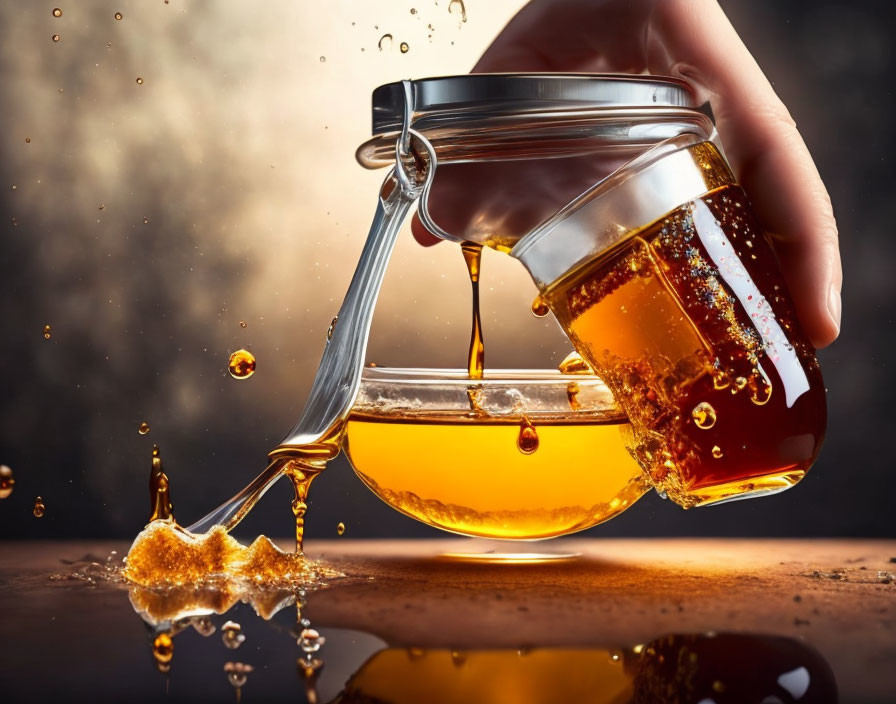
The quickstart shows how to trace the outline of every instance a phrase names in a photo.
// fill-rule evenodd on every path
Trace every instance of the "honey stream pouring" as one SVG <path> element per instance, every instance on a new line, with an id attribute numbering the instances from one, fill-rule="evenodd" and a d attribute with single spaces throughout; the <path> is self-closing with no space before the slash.
<path id="1" fill-rule="evenodd" d="M 406 107 L 402 130 L 395 146 L 395 163 L 387 175 L 381 188 L 376 211 L 360 258 L 341 307 L 327 335 L 326 345 L 301 417 L 289 434 L 269 456 L 270 462 L 266 469 L 239 493 L 188 528 L 191 533 L 204 533 L 218 524 L 229 531 L 238 524 L 273 483 L 285 474 L 293 481 L 296 494 L 292 509 L 296 517 L 297 550 L 301 550 L 307 492 L 311 481 L 338 452 L 343 426 L 359 390 L 367 343 L 376 300 L 399 231 L 412 204 L 429 190 L 436 169 L 436 154 L 428 140 L 410 127 L 412 106 L 411 83 L 405 80 Z M 415 149 L 412 140 L 423 147 L 425 158 Z"/>

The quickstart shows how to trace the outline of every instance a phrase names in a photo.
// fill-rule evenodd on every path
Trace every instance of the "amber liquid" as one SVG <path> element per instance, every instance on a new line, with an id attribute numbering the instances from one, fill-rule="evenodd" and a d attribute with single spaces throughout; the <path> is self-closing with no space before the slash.
<path id="1" fill-rule="evenodd" d="M 464 412 L 423 412 L 418 415 L 375 414 L 356 408 L 348 420 L 343 448 L 360 478 L 390 506 L 429 525 L 466 535 L 521 539 L 545 538 L 588 528 L 615 516 L 637 500 L 649 487 L 641 471 L 624 447 L 630 425 L 620 416 L 608 418 L 584 412 L 564 417 L 534 414 L 527 418 L 537 430 L 538 448 L 530 454 L 520 450 L 521 430 L 527 426 L 520 418 L 506 420 Z"/>
<path id="2" fill-rule="evenodd" d="M 614 250 L 572 272 L 544 293 L 549 305 L 578 350 L 605 381 L 633 424 L 635 454 L 656 485 L 684 507 L 786 488 L 800 480 L 816 456 L 824 435 L 826 416 L 825 391 L 814 352 L 798 328 L 772 249 L 752 216 L 744 192 L 728 184 L 684 206 L 628 238 Z"/>

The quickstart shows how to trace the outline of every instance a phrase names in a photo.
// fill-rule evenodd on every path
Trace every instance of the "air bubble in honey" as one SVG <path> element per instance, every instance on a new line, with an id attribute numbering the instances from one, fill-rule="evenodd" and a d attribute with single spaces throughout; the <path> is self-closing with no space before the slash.
<path id="1" fill-rule="evenodd" d="M 409 46 L 407 42 L 401 42 L 400 47 L 399 46 L 401 53 L 407 53 L 409 50 Z"/>
<path id="2" fill-rule="evenodd" d="M 236 379 L 245 379 L 251 377 L 254 373 L 256 369 L 256 360 L 253 354 L 247 350 L 243 349 L 239 349 L 231 354 L 228 367 L 231 376 Z"/>
<path id="3" fill-rule="evenodd" d="M 460 15 L 461 22 L 467 22 L 467 16 L 465 6 L 463 0 L 451 0 L 448 9 L 450 14 Z"/>
<path id="4" fill-rule="evenodd" d="M 43 335 L 45 339 L 50 339 L 51 337 L 51 327 L 50 325 L 46 325 L 43 329 Z"/>
<path id="5" fill-rule="evenodd" d="M 327 341 L 331 340 L 338 320 L 338 315 L 332 319 L 327 331 Z"/>
<path id="6" fill-rule="evenodd" d="M 722 458 L 723 456 L 723 452 L 719 446 L 715 445 L 712 449 L 711 452 L 713 457 L 717 459 Z"/>
<path id="7" fill-rule="evenodd" d="M 115 20 L 122 20 L 123 16 L 121 12 L 116 12 L 114 15 Z"/>
<path id="8" fill-rule="evenodd" d="M 539 439 L 536 428 L 528 419 L 524 417 L 521 423 L 517 441 L 517 445 L 520 452 L 527 455 L 530 455 L 536 452 L 539 446 Z"/>
<path id="9" fill-rule="evenodd" d="M 378 48 L 381 52 L 385 49 L 391 49 L 393 41 L 393 36 L 389 33 L 385 33 L 379 40 L 378 44 Z"/>
<path id="10" fill-rule="evenodd" d="M 765 405 L 770 400 L 772 393 L 772 386 L 769 380 L 761 370 L 757 369 L 750 374 L 748 382 L 750 400 L 755 404 L 759 406 Z"/>
<path id="11" fill-rule="evenodd" d="M 550 312 L 550 308 L 543 298 L 539 295 L 532 301 L 531 310 L 534 315 L 539 318 L 544 317 Z"/>
<path id="12" fill-rule="evenodd" d="M 45 511 L 45 506 L 40 495 L 35 500 L 33 508 L 33 515 L 38 518 L 44 517 Z"/>
<path id="13" fill-rule="evenodd" d="M 711 429 L 715 424 L 717 419 L 715 409 L 708 402 L 701 402 L 691 410 L 691 415 L 697 428 L 706 429 Z"/>
<path id="14" fill-rule="evenodd" d="M 141 435 L 146 435 L 150 431 L 150 427 L 148 423 L 144 421 L 139 424 L 138 429 L 138 433 Z"/>
<path id="15" fill-rule="evenodd" d="M 52 15 L 57 18 L 62 16 L 62 10 L 59 8 L 54 8 L 52 11 Z"/>
<path id="16" fill-rule="evenodd" d="M 0 465 L 0 499 L 4 499 L 10 496 L 13 491 L 15 482 L 13 473 L 10 467 L 4 465 Z"/>
<path id="17" fill-rule="evenodd" d="M 337 534 L 341 536 L 342 535 L 344 534 L 345 530 L 345 525 L 342 521 L 337 524 Z"/>
<path id="18" fill-rule="evenodd" d="M 232 621 L 227 621 L 222 627 L 222 643 L 229 649 L 238 649 L 246 639 L 246 635 L 242 634 L 240 624 Z"/>

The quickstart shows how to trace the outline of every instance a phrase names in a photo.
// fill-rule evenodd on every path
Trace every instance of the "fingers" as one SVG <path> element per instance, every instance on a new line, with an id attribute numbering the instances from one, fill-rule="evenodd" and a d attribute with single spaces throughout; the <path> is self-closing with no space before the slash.
<path id="1" fill-rule="evenodd" d="M 719 131 L 729 159 L 764 227 L 772 236 L 802 327 L 816 347 L 823 347 L 838 337 L 840 326 L 840 295 L 842 277 L 836 224 L 829 196 L 806 146 L 786 108 L 716 2 L 712 0 L 671 0 L 657 4 L 651 28 L 655 38 L 652 61 L 694 82 L 711 99 Z"/>

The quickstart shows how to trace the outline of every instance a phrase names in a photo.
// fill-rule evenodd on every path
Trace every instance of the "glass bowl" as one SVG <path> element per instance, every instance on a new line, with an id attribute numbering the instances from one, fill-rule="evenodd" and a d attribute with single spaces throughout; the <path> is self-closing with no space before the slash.
<path id="1" fill-rule="evenodd" d="M 551 370 L 494 370 L 480 380 L 470 379 L 465 370 L 386 368 L 365 368 L 360 391 L 347 423 L 343 447 L 357 475 L 379 497 L 396 510 L 432 526 L 463 535 L 508 539 L 536 539 L 560 536 L 589 528 L 624 511 L 650 488 L 642 472 L 625 447 L 630 438 L 630 426 L 603 382 L 593 375 L 565 374 Z"/>

